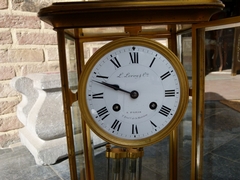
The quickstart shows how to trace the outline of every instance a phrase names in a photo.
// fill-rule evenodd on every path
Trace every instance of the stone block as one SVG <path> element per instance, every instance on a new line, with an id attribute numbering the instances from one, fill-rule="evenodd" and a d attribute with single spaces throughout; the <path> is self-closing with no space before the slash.
<path id="1" fill-rule="evenodd" d="M 29 64 L 22 64 L 15 66 L 16 76 L 26 76 L 28 74 L 36 73 L 47 72 L 47 64 L 45 63 L 36 63 L 38 64 L 32 63 L 33 64 L 27 63 Z"/>
<path id="2" fill-rule="evenodd" d="M 42 49 L 10 49 L 8 55 L 9 62 L 43 62 L 44 60 L 44 54 Z"/>
<path id="3" fill-rule="evenodd" d="M 12 0 L 12 5 L 14 10 L 18 10 L 30 12 L 38 12 L 41 8 L 49 6 L 54 1 L 50 0 Z"/>
<path id="4" fill-rule="evenodd" d="M 44 29 L 52 29 L 54 28 L 50 25 L 44 22 L 42 22 L 43 24 Z"/>
<path id="5" fill-rule="evenodd" d="M 20 142 L 20 140 L 18 130 L 11 130 L 13 131 L 9 131 L 5 133 L 1 133 L 0 131 L 0 148 L 8 147 L 9 145 Z"/>
<path id="6" fill-rule="evenodd" d="M 12 36 L 10 30 L 6 30 L 8 31 L 0 31 L 0 44 L 4 45 L 5 44 L 12 44 L 13 43 Z"/>
<path id="7" fill-rule="evenodd" d="M 58 61 L 56 62 L 49 62 L 48 65 L 48 71 L 55 72 L 59 72 L 60 71 L 59 62 Z"/>
<path id="8" fill-rule="evenodd" d="M 52 33 L 30 32 L 32 33 L 26 32 L 17 32 L 16 34 L 18 42 L 21 45 L 57 45 L 57 38 L 56 33 Z"/>
<path id="9" fill-rule="evenodd" d="M 17 115 L 20 121 L 25 125 L 27 125 L 27 119 L 31 109 L 36 101 L 38 94 L 36 89 L 33 89 L 33 82 L 31 79 L 24 77 L 15 77 L 17 78 L 13 78 L 10 84 L 13 88 L 20 93 L 21 93 L 22 97 L 22 101 L 18 104 L 17 109 Z M 28 94 L 27 95 L 32 98 L 29 98 L 24 94 Z"/>
<path id="10" fill-rule="evenodd" d="M 8 50 L 6 49 L 0 49 L 0 55 L 1 59 L 0 57 L 0 63 L 4 63 L 8 62 Z"/>
<path id="11" fill-rule="evenodd" d="M 8 7 L 8 0 L 1 0 L 0 3 L 0 9 L 7 9 Z"/>
<path id="12" fill-rule="evenodd" d="M 46 49 L 46 53 L 48 57 L 48 60 L 51 61 L 56 61 L 57 60 L 58 62 L 59 58 L 58 50 L 57 46 L 54 48 L 48 48 Z"/>
<path id="13" fill-rule="evenodd" d="M 22 123 L 20 122 L 16 116 L 0 116 L 0 132 L 5 132 L 13 130 L 19 129 L 23 127 Z"/>
<path id="14" fill-rule="evenodd" d="M 2 100 L 1 98 L 0 103 L 0 115 L 8 114 L 16 112 L 16 107 L 19 102 L 19 100 L 18 99 L 14 99 L 10 98 L 12 99 L 4 99 Z"/>
<path id="15" fill-rule="evenodd" d="M 32 16 L 14 15 L 1 15 L 0 18 L 0 28 L 7 28 L 5 27 L 12 28 L 22 28 L 35 29 L 39 29 L 41 26 L 40 20 L 37 16 Z"/>
<path id="16" fill-rule="evenodd" d="M 20 96 L 20 94 L 16 91 L 12 89 L 8 83 L 0 82 L 0 98 L 15 97 L 13 96 L 17 97 L 15 96 Z"/>
<path id="17" fill-rule="evenodd" d="M 4 80 L 8 80 L 13 78 L 14 76 L 15 78 L 15 72 L 14 67 L 10 66 L 0 66 L 0 73 L 1 71 L 0 81 Z"/>
<path id="18" fill-rule="evenodd" d="M 46 137 L 42 134 L 48 133 L 44 131 L 53 131 L 58 127 L 60 127 L 56 131 L 64 136 L 65 132 L 64 126 L 63 113 L 62 102 L 60 78 L 59 73 L 55 73 L 53 74 L 49 73 L 41 74 L 30 74 L 25 77 L 17 77 L 12 80 L 11 85 L 18 91 L 22 94 L 22 101 L 18 107 L 18 111 L 19 119 L 22 120 L 23 124 L 27 124 L 33 127 L 33 132 L 37 130 L 40 134 L 38 134 L 42 139 L 47 140 L 52 139 L 51 135 L 56 133 L 49 132 L 50 137 Z M 45 126 L 49 128 L 41 127 L 35 127 L 39 125 L 40 126 Z M 25 122 L 28 121 L 28 123 Z"/>
<path id="19" fill-rule="evenodd" d="M 35 160 L 38 164 L 48 164 L 55 163 L 58 158 L 67 155 L 65 133 L 65 124 L 63 112 L 62 97 L 61 88 L 60 73 L 40 73 L 38 74 L 30 74 L 25 77 L 18 77 L 14 78 L 11 82 L 11 86 L 13 87 L 22 94 L 22 100 L 17 109 L 17 115 L 20 121 L 24 124 L 24 128 L 20 130 L 20 135 L 22 143 L 27 146 L 27 147 L 34 156 Z M 80 123 L 79 117 L 80 117 L 78 108 L 77 103 L 72 107 L 73 115 L 77 115 L 76 122 L 74 128 L 74 132 L 79 132 L 77 136 L 81 136 Z M 71 77 L 76 79 L 76 77 L 70 76 Z"/>
<path id="20" fill-rule="evenodd" d="M 67 156 L 68 152 L 67 151 L 67 146 L 66 137 L 58 138 L 59 139 L 54 139 L 50 141 L 43 141 L 36 136 L 31 133 L 28 128 L 24 128 L 18 131 L 21 139 L 21 141 L 28 149 L 34 157 L 35 158 L 35 162 L 39 165 L 48 165 L 53 164 L 59 159 Z M 74 137 L 77 142 L 82 142 L 81 135 L 82 134 L 78 134 Z M 80 151 L 84 148 L 80 145 L 76 147 L 76 151 Z"/>

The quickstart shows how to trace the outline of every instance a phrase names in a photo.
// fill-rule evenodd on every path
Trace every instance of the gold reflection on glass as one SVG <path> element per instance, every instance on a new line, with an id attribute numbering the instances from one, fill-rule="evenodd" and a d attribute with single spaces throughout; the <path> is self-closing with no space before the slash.
<path id="1" fill-rule="evenodd" d="M 76 55 L 75 42 L 69 38 L 65 38 L 66 57 L 67 65 L 68 77 L 69 85 L 69 89 L 73 90 L 72 91 L 72 92 L 76 92 L 77 90 L 78 79 L 77 76 L 77 66 Z"/>
<path id="2" fill-rule="evenodd" d="M 121 33 L 125 33 L 124 31 L 124 27 L 106 27 L 102 28 L 83 28 L 82 31 L 84 35 L 92 35 L 96 34 L 97 35 L 106 34 Z"/>
<path id="3" fill-rule="evenodd" d="M 167 31 L 167 25 L 154 25 L 150 26 L 151 25 L 147 26 L 142 26 L 142 31 L 145 31 L 143 32 L 148 31 L 154 32 L 152 31 L 156 32 L 157 31 L 162 32 Z"/>

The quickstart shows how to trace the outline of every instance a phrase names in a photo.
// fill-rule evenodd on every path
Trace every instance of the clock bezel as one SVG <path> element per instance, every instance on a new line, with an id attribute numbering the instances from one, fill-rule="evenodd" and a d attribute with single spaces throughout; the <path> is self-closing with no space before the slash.
<path id="1" fill-rule="evenodd" d="M 180 61 L 176 55 L 169 49 L 161 44 L 153 40 L 147 38 L 141 37 L 125 37 L 113 41 L 105 45 L 92 55 L 84 67 L 82 72 L 80 76 L 78 88 L 78 101 L 81 113 L 82 118 L 87 124 L 94 133 L 104 140 L 115 145 L 126 147 L 143 147 L 148 146 L 157 142 L 165 138 L 175 129 L 182 119 L 187 108 L 189 96 L 189 91 L 188 80 L 184 69 Z M 180 98 L 177 110 L 173 117 L 169 122 L 162 130 L 151 136 L 146 138 L 139 139 L 133 140 L 129 140 L 117 137 L 108 133 L 99 126 L 98 125 L 93 118 L 88 108 L 86 96 L 86 88 L 88 79 L 91 72 L 94 67 L 101 58 L 105 55 L 111 51 L 120 47 L 127 46 L 131 46 L 137 45 L 140 46 L 144 46 L 154 50 L 164 56 L 173 67 L 178 77 L 180 88 Z"/>

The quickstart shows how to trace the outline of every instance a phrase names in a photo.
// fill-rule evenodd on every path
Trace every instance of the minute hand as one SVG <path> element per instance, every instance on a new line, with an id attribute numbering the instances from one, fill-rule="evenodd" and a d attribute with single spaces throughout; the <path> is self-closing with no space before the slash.
<path id="1" fill-rule="evenodd" d="M 119 85 L 115 84 L 110 84 L 105 82 L 101 82 L 93 80 L 95 82 L 106 86 L 111 88 L 115 90 L 117 90 L 130 94 L 130 97 L 134 99 L 138 98 L 139 94 L 136 90 L 134 90 L 130 92 L 126 90 L 120 88 Z"/>
<path id="2" fill-rule="evenodd" d="M 93 81 L 106 86 L 112 88 L 112 89 L 122 91 L 130 94 L 132 93 L 119 87 L 119 85 L 115 84 L 110 84 L 105 82 L 101 82 L 93 80 Z"/>

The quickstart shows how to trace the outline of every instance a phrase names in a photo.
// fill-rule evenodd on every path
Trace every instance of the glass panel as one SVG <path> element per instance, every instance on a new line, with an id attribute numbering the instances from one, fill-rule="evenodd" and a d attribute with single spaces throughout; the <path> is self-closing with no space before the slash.
<path id="1" fill-rule="evenodd" d="M 192 77 L 192 37 L 191 33 L 187 33 L 185 34 L 177 36 L 180 37 L 177 39 L 181 42 L 178 42 L 178 43 L 179 47 L 180 45 L 182 46 L 177 48 L 179 49 L 178 56 L 182 63 L 186 72 L 187 76 L 189 80 L 189 86 L 191 89 L 192 85 L 192 81 L 191 83 Z"/>
<path id="2" fill-rule="evenodd" d="M 91 56 L 100 48 L 109 42 L 111 41 L 96 41 L 98 42 L 94 41 L 96 42 L 86 42 L 83 44 L 84 48 L 84 58 L 85 64 Z"/>
<path id="3" fill-rule="evenodd" d="M 161 141 L 151 146 L 144 148 L 144 153 L 142 171 L 142 179 L 146 179 L 157 180 L 161 179 L 162 180 L 168 180 L 169 178 L 169 136 L 167 137 Z"/>
<path id="4" fill-rule="evenodd" d="M 215 26 L 207 27 L 205 46 L 206 58 L 206 66 L 205 87 L 205 107 L 204 138 L 203 179 L 239 179 L 240 171 L 239 161 L 240 157 L 239 149 L 240 139 L 240 76 L 239 72 L 240 68 L 240 63 L 237 58 L 237 54 L 239 54 L 239 26 L 238 21 L 234 24 L 224 24 L 224 26 Z M 239 67 L 235 69 L 235 73 L 231 73 L 234 67 Z"/>
<path id="5" fill-rule="evenodd" d="M 216 71 L 223 71 L 227 69 L 231 69 L 232 65 L 232 52 L 233 48 L 234 28 L 228 28 L 226 29 L 222 29 L 210 31 L 206 31 L 205 40 L 206 63 L 206 67 L 207 73 L 213 72 Z"/>
<path id="6" fill-rule="evenodd" d="M 83 170 L 85 166 L 84 161 L 83 148 L 83 144 L 81 130 L 81 122 L 80 111 L 78 103 L 78 101 L 76 101 L 72 104 L 71 108 L 71 112 L 72 124 L 74 139 L 74 144 L 76 156 L 77 173 L 79 180 L 81 175 L 82 177 L 83 175 Z M 75 43 L 74 39 L 69 38 L 71 37 L 66 36 L 65 38 L 66 58 L 67 62 L 68 78 L 69 88 L 73 93 L 77 93 L 78 84 L 77 65 Z"/>
<path id="7" fill-rule="evenodd" d="M 76 101 L 72 104 L 71 108 L 71 112 L 72 122 L 74 138 L 74 143 L 76 158 L 77 173 L 79 180 L 82 175 L 83 177 L 83 171 L 85 167 L 84 159 L 83 148 L 83 143 L 81 131 L 81 122 L 80 111 L 78 103 L 78 101 Z"/>
<path id="8" fill-rule="evenodd" d="M 95 179 L 107 179 L 107 161 L 105 153 L 106 147 L 105 148 L 106 142 L 99 137 L 94 133 L 91 131 L 92 144 L 94 151 L 93 150 L 93 155 L 94 171 Z M 86 42 L 83 44 L 84 52 L 84 58 L 85 64 L 91 56 L 100 48 L 104 45 L 110 41 L 96 41 L 94 42 Z"/>
<path id="9" fill-rule="evenodd" d="M 185 180 L 190 179 L 191 169 L 191 159 L 192 131 L 192 99 L 190 96 L 189 100 L 189 104 L 186 112 L 183 118 L 183 119 L 179 125 L 178 130 L 179 139 L 178 146 L 178 176 L 179 180 Z M 183 65 L 187 75 L 189 81 L 189 85 L 191 88 L 192 84 L 192 38 L 191 33 L 185 33 L 177 36 L 177 42 L 178 56 Z"/>

